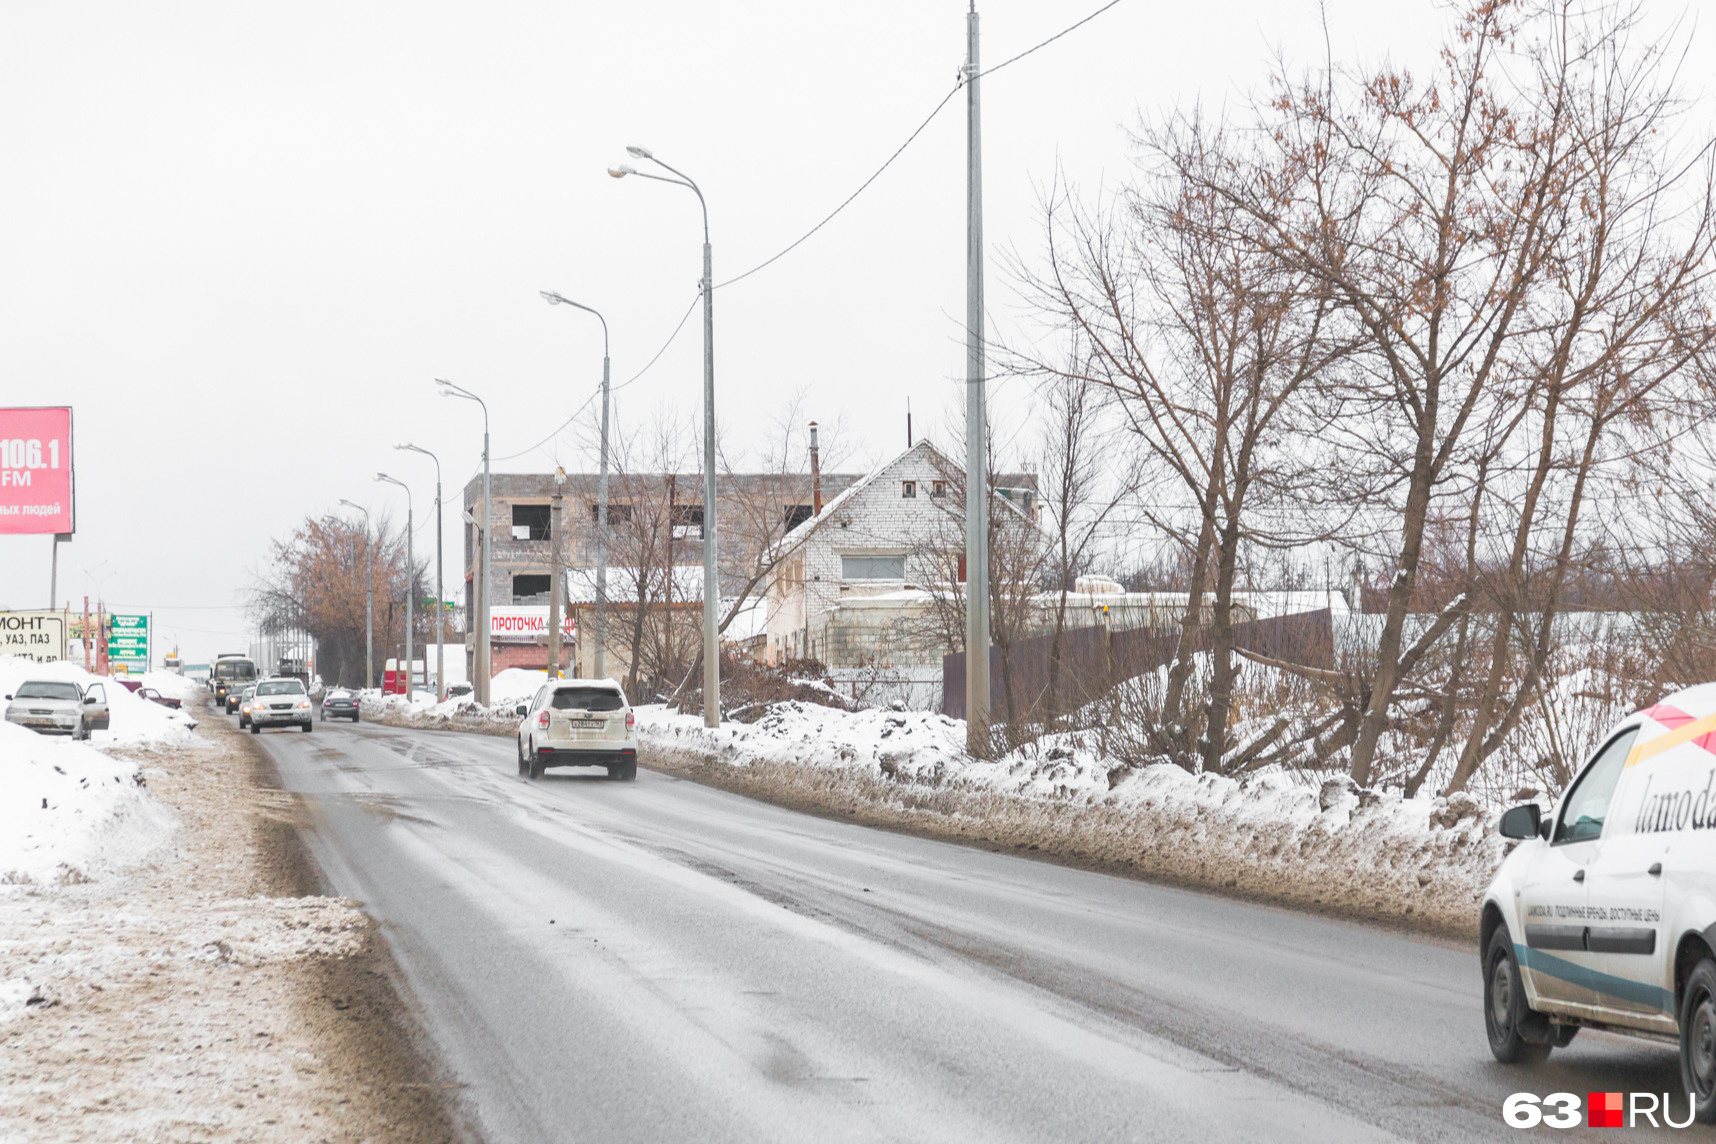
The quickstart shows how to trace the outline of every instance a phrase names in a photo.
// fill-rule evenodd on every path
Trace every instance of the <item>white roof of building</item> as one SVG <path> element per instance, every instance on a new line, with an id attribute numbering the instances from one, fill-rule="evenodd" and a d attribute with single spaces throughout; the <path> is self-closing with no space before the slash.
<path id="1" fill-rule="evenodd" d="M 952 472 L 961 472 L 961 466 L 927 438 L 923 438 L 894 456 L 851 485 L 825 504 L 821 513 L 802 522 L 784 535 L 778 543 L 781 549 L 790 550 L 799 546 L 865 489 L 913 453 L 920 452 L 933 455 Z M 1006 505 L 1022 520 L 1036 523 L 1008 498 L 997 495 L 995 499 Z"/>

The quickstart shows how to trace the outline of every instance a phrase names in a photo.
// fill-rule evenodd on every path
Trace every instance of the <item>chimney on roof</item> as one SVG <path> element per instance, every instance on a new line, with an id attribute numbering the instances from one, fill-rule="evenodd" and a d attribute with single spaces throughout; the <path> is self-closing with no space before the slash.
<path id="1" fill-rule="evenodd" d="M 819 516 L 822 510 L 822 490 L 821 486 L 817 423 L 813 421 L 809 423 L 809 452 L 812 484 L 813 504 L 813 516 Z"/>
<path id="2" fill-rule="evenodd" d="M 906 402 L 907 407 L 906 414 L 906 426 L 907 444 L 909 450 L 913 444 L 912 419 L 910 405 L 910 399 L 908 395 Z"/>

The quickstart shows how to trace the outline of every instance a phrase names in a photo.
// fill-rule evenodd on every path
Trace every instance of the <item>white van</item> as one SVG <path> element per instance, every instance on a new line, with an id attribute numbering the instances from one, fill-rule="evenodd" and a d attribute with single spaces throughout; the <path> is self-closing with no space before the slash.
<path id="1" fill-rule="evenodd" d="M 1512 808 L 1500 820 L 1502 835 L 1523 840 L 1505 860 L 1484 897 L 1480 923 L 1487 1027 L 1492 1053 L 1503 1063 L 1541 1059 L 1586 1026 L 1679 1043 L 1682 1078 L 1699 1120 L 1716 1123 L 1716 683 L 1687 689 L 1625 719 L 1604 738 L 1546 820 L 1534 803 Z"/>

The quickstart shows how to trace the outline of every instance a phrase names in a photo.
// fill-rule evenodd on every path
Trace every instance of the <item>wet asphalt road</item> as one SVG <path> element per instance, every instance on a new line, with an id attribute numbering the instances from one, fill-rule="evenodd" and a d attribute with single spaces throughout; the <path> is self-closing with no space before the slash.
<path id="1" fill-rule="evenodd" d="M 322 723 L 313 736 L 278 730 L 259 739 L 308 810 L 305 837 L 336 892 L 360 899 L 380 924 L 476 1128 L 488 1141 L 1268 1141 L 1632 1139 L 1631 1131 L 1508 1129 L 1499 1110 L 1510 1092 L 1679 1091 L 1672 1048 L 1588 1032 L 1541 1067 L 1499 1067 L 1484 1047 L 1476 952 L 1462 947 L 802 815 L 643 770 L 635 783 L 610 782 L 598 771 L 552 772 L 537 784 L 518 778 L 510 739 Z M 1716 1138 L 1666 1130 L 1645 1137 Z"/>

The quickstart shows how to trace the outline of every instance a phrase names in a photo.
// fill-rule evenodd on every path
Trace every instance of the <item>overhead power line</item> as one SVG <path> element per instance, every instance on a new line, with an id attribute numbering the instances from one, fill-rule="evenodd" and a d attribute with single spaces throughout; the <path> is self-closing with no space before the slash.
<path id="1" fill-rule="evenodd" d="M 963 75 L 922 121 L 880 166 L 823 219 L 783 249 L 747 271 L 716 285 L 718 289 L 734 284 L 767 267 L 801 245 L 841 213 L 861 194 L 880 177 L 941 112 L 966 81 Z M 980 79 L 1019 61 L 1077 29 L 1118 4 L 1122 0 L 1112 0 L 1087 16 L 1044 40 L 998 64 L 982 71 L 975 77 Z"/>
<path id="2" fill-rule="evenodd" d="M 610 393 L 623 389 L 638 380 L 651 369 L 678 337 L 702 296 L 700 292 L 693 296 L 691 303 L 665 342 L 643 367 L 628 379 L 610 387 Z M 491 461 L 504 461 L 518 458 L 535 451 L 556 438 L 577 419 L 601 391 L 599 385 L 572 413 L 566 420 L 547 436 L 530 447 L 513 454 L 491 458 Z"/>

